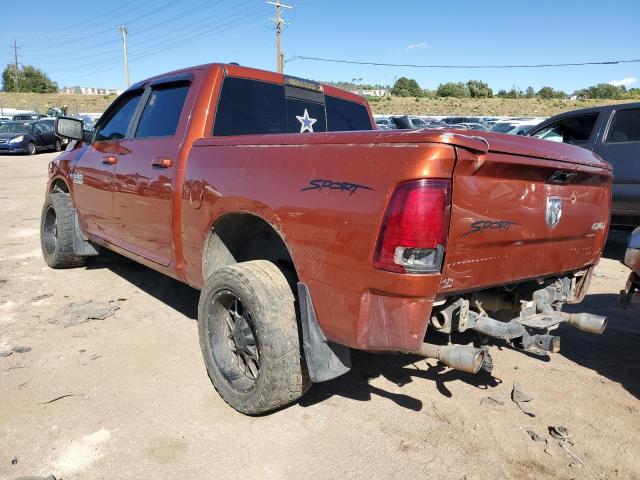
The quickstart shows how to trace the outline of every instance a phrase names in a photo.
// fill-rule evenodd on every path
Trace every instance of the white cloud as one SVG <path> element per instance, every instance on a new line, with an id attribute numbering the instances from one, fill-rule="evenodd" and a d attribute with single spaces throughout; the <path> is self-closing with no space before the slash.
<path id="1" fill-rule="evenodd" d="M 421 43 L 411 44 L 406 47 L 406 50 L 417 49 L 431 48 L 431 45 L 427 42 L 419 42 Z"/>
<path id="2" fill-rule="evenodd" d="M 621 86 L 628 87 L 638 81 L 638 79 L 634 77 L 630 77 L 619 80 L 613 80 L 608 83 L 615 86 Z"/>

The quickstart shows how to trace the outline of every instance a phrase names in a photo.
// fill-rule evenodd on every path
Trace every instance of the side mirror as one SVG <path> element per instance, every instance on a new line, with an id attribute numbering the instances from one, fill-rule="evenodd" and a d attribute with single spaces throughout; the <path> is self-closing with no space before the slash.
<path id="1" fill-rule="evenodd" d="M 66 138 L 72 140 L 80 141 L 84 140 L 83 135 L 83 124 L 82 120 L 68 117 L 58 117 L 55 122 L 54 130 L 56 135 L 62 138 Z"/>

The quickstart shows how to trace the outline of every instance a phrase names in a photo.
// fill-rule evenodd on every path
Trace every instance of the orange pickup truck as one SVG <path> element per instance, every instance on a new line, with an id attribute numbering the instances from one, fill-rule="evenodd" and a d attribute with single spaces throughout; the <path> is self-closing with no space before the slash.
<path id="1" fill-rule="evenodd" d="M 437 359 L 451 367 L 473 373 L 492 365 L 487 348 L 495 342 L 539 353 L 558 351 L 560 338 L 550 333 L 563 322 L 593 333 L 602 333 L 607 321 L 603 316 L 561 313 L 562 304 L 579 302 L 584 296 L 609 231 L 611 167 L 590 151 L 564 144 L 492 133 L 446 130 L 378 131 L 363 98 L 327 85 L 235 65 L 211 64 L 165 74 L 133 85 L 114 102 L 89 134 L 76 119 L 58 118 L 55 133 L 70 140 L 68 149 L 51 164 L 41 223 L 42 250 L 46 263 L 53 268 L 78 267 L 105 247 L 201 290 L 198 315 L 200 344 L 209 376 L 218 392 L 234 408 L 249 415 L 268 411 L 299 399 L 312 383 L 332 379 L 350 370 L 350 349 L 409 353 Z"/>

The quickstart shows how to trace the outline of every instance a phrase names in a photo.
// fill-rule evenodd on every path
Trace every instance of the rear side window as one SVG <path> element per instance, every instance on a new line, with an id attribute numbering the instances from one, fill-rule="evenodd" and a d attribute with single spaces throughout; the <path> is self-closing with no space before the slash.
<path id="1" fill-rule="evenodd" d="M 325 96 L 325 101 L 327 121 L 327 131 L 334 131 L 372 130 L 372 127 L 368 112 L 365 106 L 335 97 L 329 96 Z"/>
<path id="2" fill-rule="evenodd" d="M 229 77 L 224 80 L 212 135 L 221 136 L 257 134 L 282 133 L 286 131 L 286 119 L 284 86 L 241 78 Z"/>
<path id="3" fill-rule="evenodd" d="M 635 142 L 640 141 L 640 109 L 628 109 L 615 112 L 612 122 L 607 135 L 606 143 L 612 143 Z"/>
<path id="4" fill-rule="evenodd" d="M 141 116 L 135 135 L 136 138 L 149 137 L 174 136 L 175 134 L 184 104 L 189 88 L 189 83 L 168 85 L 153 89 L 148 99 Z"/>
<path id="5" fill-rule="evenodd" d="M 287 133 L 299 133 L 333 131 L 368 130 L 373 129 L 366 106 L 331 96 L 324 96 L 321 92 L 311 91 L 289 86 L 233 77 L 228 77 L 224 81 L 217 110 L 213 133 L 216 136 Z"/>
<path id="6" fill-rule="evenodd" d="M 143 91 L 140 90 L 123 99 L 114 109 L 103 123 L 96 134 L 95 141 L 103 141 L 121 139 L 125 137 L 127 130 Z"/>
<path id="7" fill-rule="evenodd" d="M 567 118 L 543 128 L 531 136 L 538 138 L 576 145 L 583 145 L 588 141 L 598 118 L 598 113 Z"/>

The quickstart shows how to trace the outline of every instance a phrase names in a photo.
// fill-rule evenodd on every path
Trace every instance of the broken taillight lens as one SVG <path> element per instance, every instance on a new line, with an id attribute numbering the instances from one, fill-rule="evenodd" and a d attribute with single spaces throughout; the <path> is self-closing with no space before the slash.
<path id="1" fill-rule="evenodd" d="M 426 273 L 440 270 L 445 247 L 449 222 L 450 202 L 450 179 L 423 179 L 401 183 L 393 193 L 387 207 L 379 235 L 374 260 L 374 266 L 379 269 L 402 273 Z"/>

